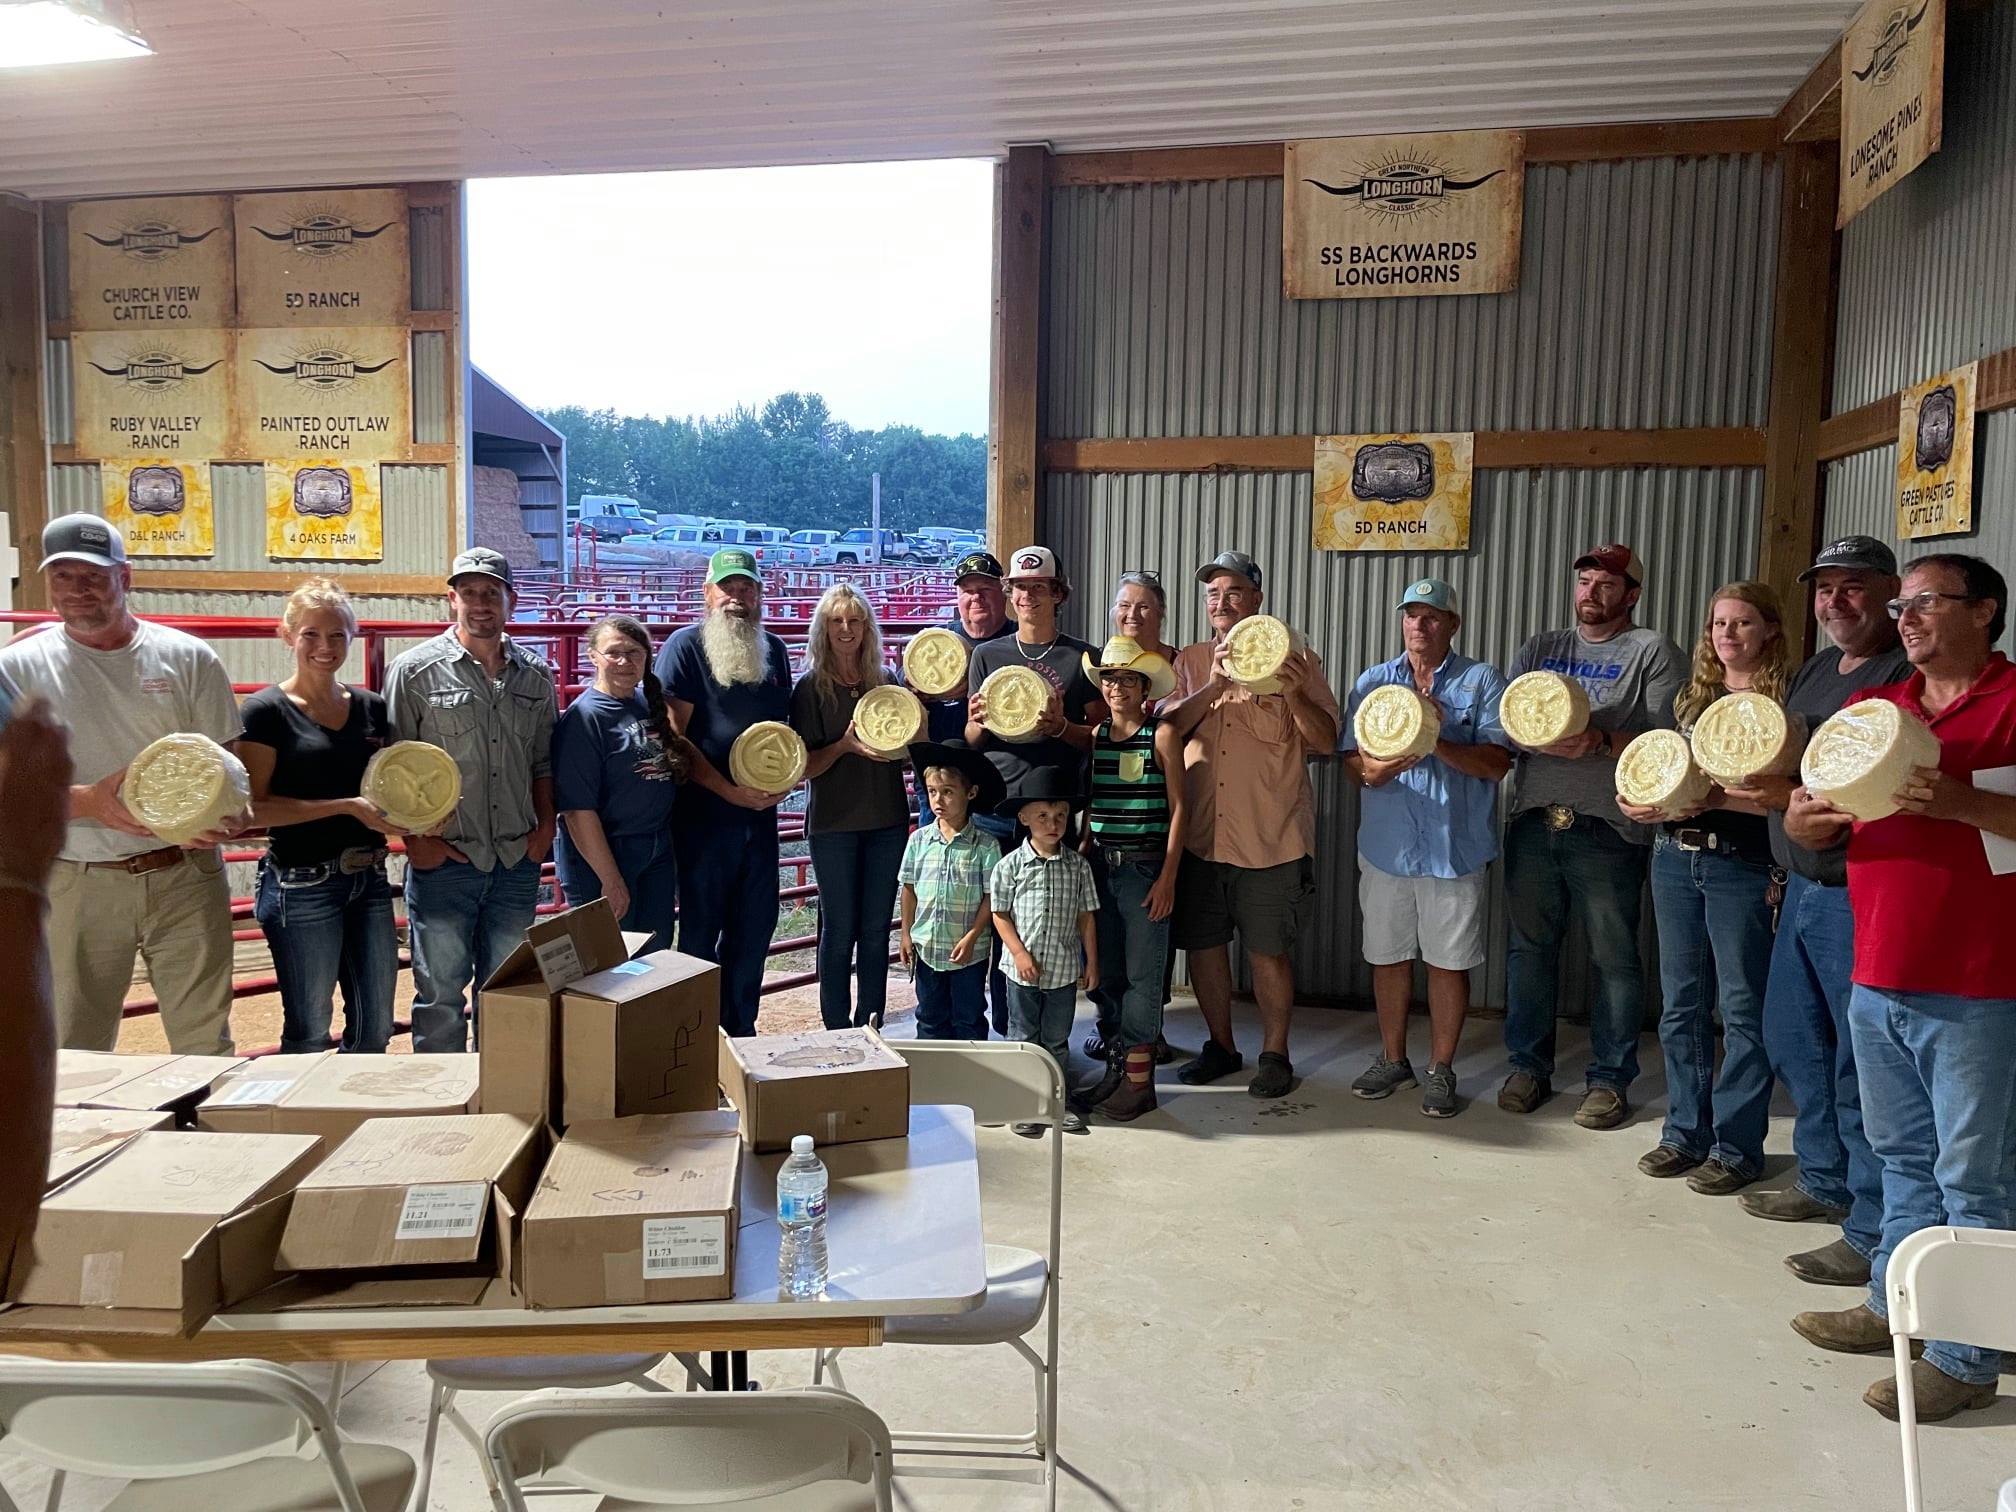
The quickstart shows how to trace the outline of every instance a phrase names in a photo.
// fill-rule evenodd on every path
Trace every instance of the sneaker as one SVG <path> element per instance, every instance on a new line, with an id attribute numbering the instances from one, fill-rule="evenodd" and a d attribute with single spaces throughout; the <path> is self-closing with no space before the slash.
<path id="1" fill-rule="evenodd" d="M 1293 1082 L 1292 1064 L 1286 1055 L 1275 1052 L 1261 1052 L 1256 1064 L 1256 1072 L 1247 1089 L 1250 1095 L 1257 1098 L 1270 1099 L 1283 1096 L 1291 1089 Z"/>
<path id="2" fill-rule="evenodd" d="M 1749 1192 L 1739 1196 L 1739 1204 L 1745 1213 L 1764 1219 L 1787 1222 L 1821 1221 L 1838 1224 L 1848 1216 L 1848 1208 L 1820 1202 L 1798 1187 L 1794 1186 L 1765 1192 Z"/>
<path id="3" fill-rule="evenodd" d="M 1440 1118 L 1454 1117 L 1459 1110 L 1456 1092 L 1456 1079 L 1452 1067 L 1446 1064 L 1431 1064 L 1425 1081 L 1421 1109 L 1425 1116 Z"/>
<path id="4" fill-rule="evenodd" d="M 1788 1256 L 1784 1260 L 1785 1267 L 1798 1278 L 1811 1284 L 1862 1287 L 1871 1280 L 1871 1262 L 1843 1238 L 1817 1249 Z"/>
<path id="5" fill-rule="evenodd" d="M 1360 1098 L 1371 1100 L 1384 1098 L 1399 1090 L 1415 1087 L 1417 1082 L 1408 1060 L 1404 1058 L 1397 1061 L 1388 1059 L 1383 1053 L 1376 1057 L 1367 1070 L 1352 1083 L 1351 1091 Z"/>
<path id="6" fill-rule="evenodd" d="M 1944 1421 L 1964 1411 L 1993 1406 L 1997 1399 L 1997 1383 L 1974 1384 L 1959 1381 L 1929 1362 L 1918 1360 L 1911 1366 L 1915 1419 L 1921 1423 Z M 1894 1371 L 1872 1384 L 1864 1396 L 1864 1401 L 1890 1421 L 1899 1419 L 1897 1383 Z"/>
<path id="7" fill-rule="evenodd" d="M 1178 1079 L 1188 1085 L 1206 1085 L 1244 1068 L 1243 1056 L 1238 1052 L 1220 1045 L 1214 1038 L 1208 1038 L 1197 1056 L 1178 1069 Z"/>
<path id="8" fill-rule="evenodd" d="M 1688 1178 L 1687 1184 L 1691 1190 L 1699 1194 L 1714 1196 L 1731 1195 L 1758 1179 L 1755 1175 L 1743 1173 L 1719 1160 L 1711 1158 Z"/>
<path id="9" fill-rule="evenodd" d="M 1574 1117 L 1575 1123 L 1586 1128 L 1602 1130 L 1613 1129 L 1623 1124 L 1629 1116 L 1629 1107 L 1622 1093 L 1614 1087 L 1598 1085 L 1587 1088 Z"/>
<path id="10" fill-rule="evenodd" d="M 1669 1146 L 1661 1145 L 1640 1158 L 1637 1168 L 1646 1176 L 1663 1179 L 1678 1177 L 1702 1165 L 1703 1159 Z"/>
<path id="11" fill-rule="evenodd" d="M 1518 1114 L 1529 1114 L 1551 1096 L 1551 1085 L 1548 1079 L 1522 1071 L 1514 1071 L 1502 1086 L 1497 1099 L 1498 1106 L 1506 1111 Z"/>

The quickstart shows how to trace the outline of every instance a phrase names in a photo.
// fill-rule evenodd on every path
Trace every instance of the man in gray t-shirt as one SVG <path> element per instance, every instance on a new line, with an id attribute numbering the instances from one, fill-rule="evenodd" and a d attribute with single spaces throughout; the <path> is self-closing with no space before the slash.
<path id="1" fill-rule="evenodd" d="M 1519 753 L 1504 849 L 1510 930 L 1506 1040 L 1512 1070 L 1497 1099 L 1508 1112 L 1529 1113 L 1551 1095 L 1561 947 L 1571 907 L 1585 928 L 1597 987 L 1590 1023 L 1592 1059 L 1576 1123 L 1597 1130 L 1617 1127 L 1628 1115 L 1626 1091 L 1636 1074 L 1643 980 L 1638 937 L 1648 835 L 1617 811 L 1614 782 L 1616 756 L 1633 736 L 1649 728 L 1671 726 L 1673 702 L 1687 675 L 1685 656 L 1667 637 L 1632 623 L 1645 578 L 1643 565 L 1629 547 L 1612 543 L 1575 559 L 1575 625 L 1533 636 L 1517 654 L 1509 674 L 1551 670 L 1577 682 L 1588 696 L 1592 715 L 1588 729 L 1543 751 Z"/>

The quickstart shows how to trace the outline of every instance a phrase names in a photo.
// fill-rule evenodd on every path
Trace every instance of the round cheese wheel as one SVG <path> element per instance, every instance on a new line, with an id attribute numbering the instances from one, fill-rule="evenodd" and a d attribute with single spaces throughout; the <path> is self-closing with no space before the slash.
<path id="1" fill-rule="evenodd" d="M 1521 747 L 1539 749 L 1580 734 L 1589 726 L 1590 706 L 1587 694 L 1580 684 L 1555 672 L 1537 671 L 1521 675 L 1508 685 L 1501 701 L 1500 724 L 1508 736 Z"/>
<path id="2" fill-rule="evenodd" d="M 1708 797 L 1713 784 L 1695 763 L 1686 739 L 1675 730 L 1655 729 L 1640 734 L 1626 746 L 1616 762 L 1615 779 L 1617 794 L 1630 804 L 1657 809 L 1668 818 L 1694 808 Z"/>
<path id="3" fill-rule="evenodd" d="M 1822 722 L 1805 748 L 1800 770 L 1806 788 L 1864 822 L 1888 817 L 1898 811 L 1895 796 L 1917 766 L 1937 766 L 1941 743 L 1927 725 L 1895 704 L 1872 698 L 1852 704 Z"/>
<path id="4" fill-rule="evenodd" d="M 1711 704 L 1696 722 L 1690 739 L 1696 762 L 1711 778 L 1730 786 L 1757 775 L 1789 776 L 1797 771 L 1805 740 L 1805 722 L 1801 716 L 1787 712 L 1777 701 L 1763 695 L 1747 691 L 1728 694 Z"/>
<path id="5" fill-rule="evenodd" d="M 1260 693 L 1278 692 L 1280 686 L 1275 676 L 1283 663 L 1296 648 L 1298 638 L 1280 619 L 1256 613 L 1236 623 L 1225 633 L 1225 663 L 1228 673 L 1237 681 Z"/>
<path id="6" fill-rule="evenodd" d="M 858 702 L 852 717 L 852 724 L 863 743 L 878 752 L 893 756 L 906 751 L 908 746 L 923 738 L 926 716 L 922 702 L 907 688 L 891 684 L 881 684 L 867 691 Z"/>
<path id="7" fill-rule="evenodd" d="M 1052 696 L 1052 685 L 1030 666 L 1012 664 L 996 670 L 985 679 L 980 690 L 986 709 L 985 728 L 1002 740 L 1020 743 L 1038 739 L 1037 728 Z"/>
<path id="8" fill-rule="evenodd" d="M 440 826 L 458 807 L 463 787 L 458 764 L 444 749 L 426 742 L 410 740 L 392 743 L 374 754 L 367 764 L 360 786 L 360 794 L 400 830 L 423 836 Z"/>
<path id="9" fill-rule="evenodd" d="M 130 813 L 163 841 L 176 846 L 218 827 L 221 821 L 247 813 L 251 802 L 250 778 L 240 760 L 208 737 L 198 734 L 171 734 L 152 742 L 128 764 L 119 795 Z"/>
<path id="10" fill-rule="evenodd" d="M 803 779 L 807 760 L 807 751 L 803 739 L 787 724 L 775 721 L 762 721 L 751 725 L 740 734 L 731 747 L 729 759 L 730 775 L 736 783 L 768 793 L 786 793 Z"/>
<path id="11" fill-rule="evenodd" d="M 1432 753 L 1440 732 L 1440 714 L 1435 704 L 1412 687 L 1390 683 L 1369 692 L 1353 716 L 1353 731 L 1360 750 L 1378 760 L 1387 761 L 1422 757 Z"/>
<path id="12" fill-rule="evenodd" d="M 919 632 L 906 645 L 902 659 L 905 677 L 910 687 L 923 696 L 938 697 L 951 693 L 963 684 L 967 675 L 968 657 L 967 647 L 957 634 L 943 627 L 932 627 Z"/>

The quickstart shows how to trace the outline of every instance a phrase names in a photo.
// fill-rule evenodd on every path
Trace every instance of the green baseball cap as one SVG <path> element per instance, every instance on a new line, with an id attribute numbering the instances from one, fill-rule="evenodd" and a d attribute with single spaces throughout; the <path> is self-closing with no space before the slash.
<path id="1" fill-rule="evenodd" d="M 756 557 L 748 549 L 740 547 L 724 547 L 715 551 L 710 559 L 706 579 L 707 584 L 718 584 L 730 577 L 746 577 L 761 585 L 762 577 Z"/>

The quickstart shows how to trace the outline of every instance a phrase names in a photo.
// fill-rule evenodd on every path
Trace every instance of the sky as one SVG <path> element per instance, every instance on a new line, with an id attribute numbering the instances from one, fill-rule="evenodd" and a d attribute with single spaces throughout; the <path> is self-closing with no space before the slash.
<path id="1" fill-rule="evenodd" d="M 474 362 L 534 409 L 573 404 L 643 415 L 713 415 L 790 390 L 822 393 L 835 417 L 861 429 L 908 423 L 933 432 L 984 434 L 987 426 L 993 169 L 986 161 L 934 162 L 476 181 L 469 184 L 470 340 Z"/>

